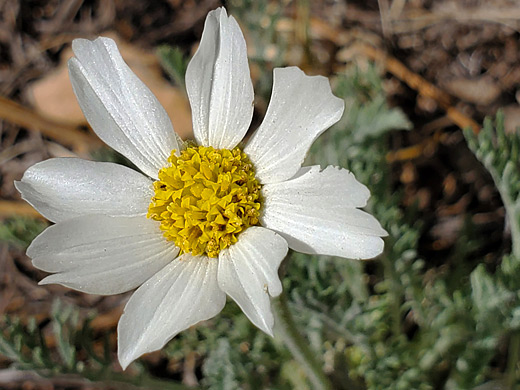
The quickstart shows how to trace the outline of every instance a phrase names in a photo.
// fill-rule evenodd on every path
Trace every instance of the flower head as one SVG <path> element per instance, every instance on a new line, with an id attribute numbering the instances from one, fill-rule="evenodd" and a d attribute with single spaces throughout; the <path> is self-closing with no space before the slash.
<path id="1" fill-rule="evenodd" d="M 51 273 L 40 284 L 58 283 L 83 292 L 98 294 L 117 294 L 138 288 L 127 303 L 118 326 L 118 357 L 124 368 L 142 354 L 160 349 L 179 332 L 221 312 L 228 294 L 236 302 L 251 321 L 264 332 L 271 334 L 274 322 L 269 299 L 280 294 L 282 287 L 277 271 L 289 248 L 306 253 L 323 254 L 359 259 L 374 257 L 382 251 L 385 232 L 375 218 L 358 208 L 366 206 L 369 191 L 346 170 L 330 166 L 322 170 L 318 166 L 300 167 L 309 148 L 321 133 L 340 119 L 344 109 L 344 102 L 333 95 L 326 77 L 306 75 L 297 67 L 275 68 L 272 97 L 264 121 L 245 144 L 240 144 L 249 128 L 253 112 L 253 88 L 249 73 L 245 41 L 236 20 L 220 8 L 208 14 L 200 46 L 187 68 L 186 85 L 191 107 L 196 144 L 184 144 L 175 134 L 166 113 L 152 93 L 128 68 L 111 39 L 101 38 L 92 41 L 78 39 L 73 42 L 74 57 L 69 63 L 71 81 L 82 110 L 93 129 L 103 141 L 132 161 L 143 173 L 115 164 L 68 158 L 50 159 L 30 167 L 16 186 L 24 198 L 54 224 L 35 239 L 27 251 L 35 267 Z"/>
<path id="2" fill-rule="evenodd" d="M 222 250 L 237 242 L 239 234 L 247 228 L 259 224 L 259 211 L 261 207 L 260 184 L 256 178 L 253 167 L 246 154 L 236 147 L 232 150 L 226 149 L 216 150 L 212 147 L 199 146 L 185 148 L 178 157 L 174 154 L 168 159 L 171 165 L 160 170 L 158 181 L 154 182 L 155 195 L 149 208 L 148 217 L 161 222 L 161 227 L 166 238 L 175 242 L 182 252 L 194 255 L 206 255 L 215 259 Z"/>

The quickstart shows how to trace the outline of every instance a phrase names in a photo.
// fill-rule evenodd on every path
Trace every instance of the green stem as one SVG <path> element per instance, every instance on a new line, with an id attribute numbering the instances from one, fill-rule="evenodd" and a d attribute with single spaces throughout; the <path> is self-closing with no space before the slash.
<path id="1" fill-rule="evenodd" d="M 398 276 L 395 270 L 387 255 L 385 247 L 385 253 L 381 256 L 381 260 L 383 264 L 384 270 L 384 274 L 385 280 L 390 280 L 390 288 L 388 291 L 388 295 L 391 301 L 391 306 L 392 308 L 390 314 L 392 322 L 391 325 L 392 332 L 395 337 L 399 337 L 401 334 L 401 309 L 402 291 L 402 287 L 398 280 Z"/>
<path id="2" fill-rule="evenodd" d="M 313 389 L 320 390 L 332 390 L 332 384 L 323 372 L 321 363 L 315 358 L 316 354 L 309 348 L 308 341 L 304 339 L 301 333 L 298 329 L 289 308 L 287 297 L 283 292 L 278 299 L 273 303 L 277 335 L 279 335 L 293 356 L 303 367 L 309 379 L 313 385 Z"/>
<path id="3" fill-rule="evenodd" d="M 509 347 L 507 366 L 506 374 L 507 388 L 513 390 L 515 386 L 517 377 L 517 370 L 516 370 L 520 355 L 520 333 L 516 332 L 511 335 Z"/>
<path id="4" fill-rule="evenodd" d="M 520 259 L 520 235 L 519 214 L 516 202 L 512 198 L 508 187 L 502 183 L 500 175 L 491 167 L 486 166 L 492 177 L 498 190 L 505 207 L 508 220 L 511 231 L 512 251 L 518 262 Z"/>

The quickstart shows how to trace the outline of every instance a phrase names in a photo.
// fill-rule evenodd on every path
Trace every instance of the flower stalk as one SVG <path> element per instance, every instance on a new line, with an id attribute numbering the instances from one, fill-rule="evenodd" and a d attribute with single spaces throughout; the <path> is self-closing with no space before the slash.
<path id="1" fill-rule="evenodd" d="M 285 292 L 283 292 L 277 299 L 273 301 L 273 308 L 275 319 L 275 329 L 276 335 L 280 337 L 295 359 L 303 366 L 308 377 L 312 384 L 314 389 L 319 390 L 333 390 L 332 384 L 323 371 L 320 363 L 315 357 L 315 353 L 309 348 L 308 344 L 297 327 L 290 310 Z"/>
<path id="2" fill-rule="evenodd" d="M 517 377 L 517 367 L 520 356 L 520 333 L 516 332 L 511 335 L 509 347 L 508 361 L 507 362 L 506 377 L 507 389 L 514 390 Z"/>

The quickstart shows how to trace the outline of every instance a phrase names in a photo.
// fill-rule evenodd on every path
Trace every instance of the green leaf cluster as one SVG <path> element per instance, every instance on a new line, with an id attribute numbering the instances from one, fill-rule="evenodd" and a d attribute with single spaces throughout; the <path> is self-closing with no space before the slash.
<path id="1" fill-rule="evenodd" d="M 393 189 L 390 168 L 385 158 L 390 140 L 384 129 L 373 133 L 365 131 L 373 122 L 370 115 L 358 115 L 376 102 L 381 91 L 371 69 L 365 73 L 354 70 L 338 83 L 337 94 L 347 100 L 347 118 L 354 109 L 354 118 L 344 120 L 322 136 L 314 147 L 308 162 L 338 165 L 349 169 L 373 191 L 368 208 L 380 221 L 389 234 L 386 240 L 385 251 L 377 260 L 365 265 L 328 257 L 293 254 L 289 263 L 287 287 L 291 295 L 293 308 L 299 314 L 301 326 L 306 326 L 308 335 L 317 350 L 321 349 L 324 360 L 331 354 L 346 365 L 331 372 L 333 377 L 349 369 L 349 380 L 356 381 L 359 388 L 378 389 L 470 389 L 498 375 L 501 382 L 513 386 L 517 383 L 519 290 L 517 257 L 513 254 L 504 256 L 498 270 L 490 274 L 483 264 L 468 270 L 467 261 L 484 237 L 467 221 L 460 235 L 457 248 L 452 255 L 458 257 L 447 274 L 427 267 L 424 260 L 418 257 L 417 244 L 422 232 L 421 217 L 413 208 L 403 209 L 401 203 L 402 195 Z M 518 148 L 520 144 L 516 134 L 505 135 L 500 114 L 496 122 L 488 120 L 478 138 L 466 133 L 470 146 L 492 175 L 504 201 L 513 237 L 513 248 L 520 237 L 513 226 L 518 220 L 518 187 L 519 183 Z M 510 340 L 508 370 L 499 373 L 493 366 L 493 361 L 503 340 Z M 383 106 L 383 116 L 397 118 L 403 114 Z M 409 129 L 409 123 L 405 120 L 393 124 L 402 129 Z M 346 378 L 338 378 L 337 383 L 349 383 Z"/>
<path id="2" fill-rule="evenodd" d="M 41 220 L 25 217 L 12 217 L 3 221 L 0 225 L 0 242 L 5 242 L 20 248 L 26 248 L 37 235 L 42 232 L 47 225 L 47 223 Z"/>
<path id="3" fill-rule="evenodd" d="M 93 369 L 98 374 L 107 369 L 111 362 L 111 348 L 106 339 L 101 353 L 93 351 L 94 337 L 90 324 L 92 316 L 80 319 L 78 308 L 71 305 L 64 304 L 60 301 L 55 301 L 52 308 L 51 317 L 52 339 L 55 343 L 55 347 L 49 346 L 46 336 L 43 332 L 44 327 L 33 318 L 29 318 L 26 323 L 15 317 L 5 316 L 0 324 L 0 353 L 12 360 L 16 367 L 22 369 L 35 369 L 47 375 L 64 374 L 84 374 L 88 370 Z"/>

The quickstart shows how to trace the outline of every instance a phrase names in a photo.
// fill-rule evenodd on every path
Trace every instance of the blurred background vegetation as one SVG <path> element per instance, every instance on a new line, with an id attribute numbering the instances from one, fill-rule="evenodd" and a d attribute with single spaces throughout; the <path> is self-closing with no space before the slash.
<path id="1" fill-rule="evenodd" d="M 185 66 L 196 48 L 207 12 L 223 4 L 238 20 L 246 37 L 256 97 L 252 130 L 260 123 L 269 102 L 273 67 L 297 65 L 308 73 L 329 76 L 335 93 L 346 101 L 345 117 L 316 142 L 306 163 L 348 167 L 373 193 L 367 209 L 379 219 L 389 234 L 383 256 L 366 262 L 291 253 L 281 267 L 287 304 L 334 389 L 449 389 L 501 390 L 519 388 L 520 328 L 520 138 L 517 129 L 520 124 L 520 6 L 516 0 L 338 0 L 334 1 L 202 0 L 125 1 L 121 0 L 2 0 L 0 4 L 0 389 L 291 389 L 314 389 L 307 372 L 285 347 L 282 331 L 273 339 L 258 331 L 230 300 L 220 316 L 181 333 L 161 351 L 146 355 L 123 373 L 116 360 L 116 325 L 129 294 L 106 297 L 82 294 L 60 286 L 37 286 L 44 273 L 34 268 L 24 253 L 28 244 L 48 223 L 20 199 L 12 185 L 30 165 L 50 157 L 71 156 L 127 163 L 122 157 L 104 147 L 89 129 L 74 99 L 66 69 L 72 38 L 107 35 L 117 39 L 124 58 L 164 104 L 178 132 L 185 138 L 191 137 L 190 113 L 184 89 Z"/>

